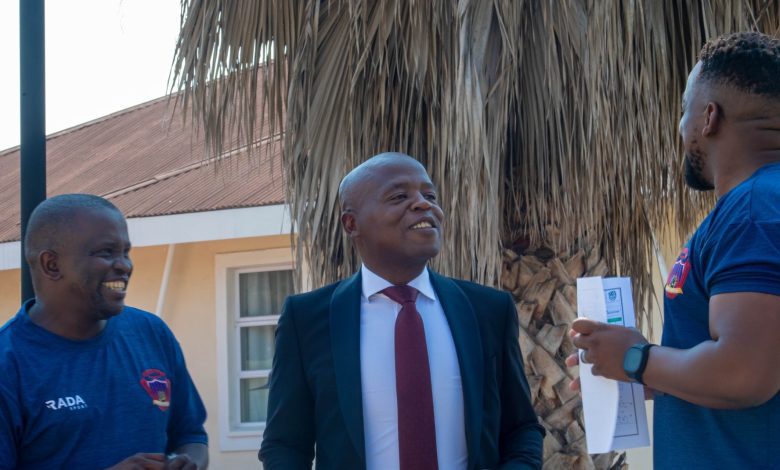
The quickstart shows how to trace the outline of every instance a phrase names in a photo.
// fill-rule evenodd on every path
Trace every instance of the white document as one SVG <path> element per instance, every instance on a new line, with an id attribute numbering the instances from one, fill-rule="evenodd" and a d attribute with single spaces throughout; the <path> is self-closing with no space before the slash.
<path id="1" fill-rule="evenodd" d="M 643 385 L 617 381 L 592 375 L 591 364 L 580 364 L 580 375 L 587 446 L 589 453 L 593 454 L 650 445 L 644 398 Z M 630 278 L 612 278 L 591 277 L 577 279 L 577 292 L 578 316 L 605 323 L 630 327 L 635 327 L 635 316 L 630 282 Z"/>

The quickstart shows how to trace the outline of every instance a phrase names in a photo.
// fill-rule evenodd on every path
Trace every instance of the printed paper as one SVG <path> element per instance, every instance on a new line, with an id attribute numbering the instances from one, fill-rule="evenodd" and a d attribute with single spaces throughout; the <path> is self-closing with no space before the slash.
<path id="1" fill-rule="evenodd" d="M 644 400 L 643 385 L 617 381 L 593 375 L 589 364 L 580 364 L 580 375 L 587 446 L 589 454 L 603 453 L 615 450 L 646 446 L 650 444 Z M 635 317 L 631 291 L 630 278 L 612 278 L 590 277 L 577 279 L 578 316 L 605 323 L 630 327 L 635 327 Z"/>

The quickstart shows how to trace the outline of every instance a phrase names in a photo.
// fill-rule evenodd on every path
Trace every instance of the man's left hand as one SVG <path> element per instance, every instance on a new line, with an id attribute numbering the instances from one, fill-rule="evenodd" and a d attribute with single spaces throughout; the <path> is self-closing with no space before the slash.
<path id="1" fill-rule="evenodd" d="M 592 364 L 592 374 L 620 381 L 630 381 L 623 369 L 623 362 L 626 351 L 635 344 L 648 342 L 640 332 L 633 328 L 611 325 L 584 318 L 574 320 L 570 334 L 574 345 L 581 350 L 582 362 Z M 566 359 L 566 364 L 571 367 L 576 365 L 581 361 L 577 354 L 573 354 Z M 572 385 L 574 389 L 579 389 L 579 378 Z"/>

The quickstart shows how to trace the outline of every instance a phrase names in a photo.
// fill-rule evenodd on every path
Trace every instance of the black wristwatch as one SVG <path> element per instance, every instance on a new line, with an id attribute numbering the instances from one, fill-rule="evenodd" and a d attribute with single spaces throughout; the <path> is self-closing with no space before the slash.
<path id="1" fill-rule="evenodd" d="M 637 343 L 629 348 L 624 355 L 623 366 L 624 371 L 629 378 L 634 381 L 644 385 L 642 378 L 644 371 L 646 367 L 649 355 L 649 349 L 656 345 L 649 343 Z"/>

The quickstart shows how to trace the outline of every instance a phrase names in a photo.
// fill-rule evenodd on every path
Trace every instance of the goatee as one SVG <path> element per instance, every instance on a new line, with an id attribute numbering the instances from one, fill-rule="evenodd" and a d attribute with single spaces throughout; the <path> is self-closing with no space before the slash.
<path id="1" fill-rule="evenodd" d="M 709 191 L 714 189 L 714 185 L 706 180 L 704 178 L 702 174 L 702 166 L 701 162 L 702 158 L 700 155 L 686 154 L 684 161 L 684 174 L 686 185 L 694 190 L 701 191 Z"/>

